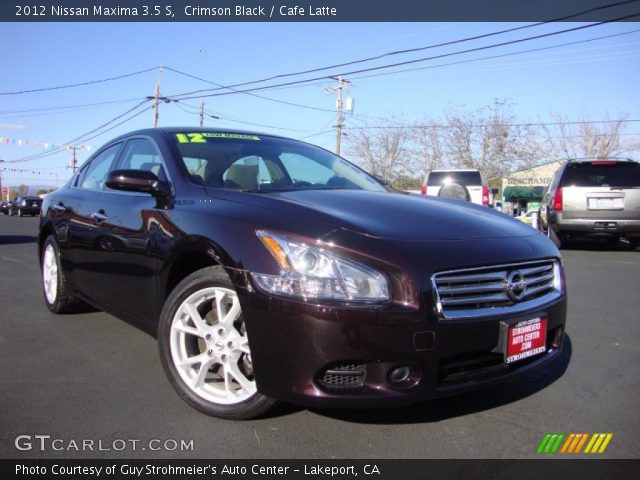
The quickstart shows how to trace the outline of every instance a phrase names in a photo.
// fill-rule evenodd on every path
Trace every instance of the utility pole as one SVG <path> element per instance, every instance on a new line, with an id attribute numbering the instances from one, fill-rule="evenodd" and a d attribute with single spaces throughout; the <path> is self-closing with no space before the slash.
<path id="1" fill-rule="evenodd" d="M 168 103 L 172 100 L 166 97 L 162 97 L 160 93 L 160 87 L 162 79 L 163 70 L 160 66 L 160 72 L 158 81 L 155 87 L 155 95 L 146 97 L 147 100 L 154 100 L 153 115 L 153 127 L 156 128 L 158 124 L 159 114 L 159 101 L 164 101 L 162 102 Z"/>
<path id="2" fill-rule="evenodd" d="M 200 110 L 200 127 L 202 128 L 204 125 L 204 104 L 205 104 L 204 100 L 201 101 Z"/>
<path id="3" fill-rule="evenodd" d="M 77 168 L 77 161 L 76 152 L 77 150 L 81 150 L 85 147 L 79 146 L 81 147 L 71 147 L 72 151 L 73 151 L 73 155 L 70 168 L 72 169 L 72 175 L 75 175 Z"/>
<path id="4" fill-rule="evenodd" d="M 343 79 L 341 75 L 337 77 L 332 77 L 333 79 L 338 81 L 338 86 L 327 89 L 328 93 L 332 93 L 333 91 L 337 92 L 337 113 L 336 136 L 336 154 L 340 156 L 341 147 L 341 143 L 343 123 L 343 87 L 350 85 L 349 81 Z"/>

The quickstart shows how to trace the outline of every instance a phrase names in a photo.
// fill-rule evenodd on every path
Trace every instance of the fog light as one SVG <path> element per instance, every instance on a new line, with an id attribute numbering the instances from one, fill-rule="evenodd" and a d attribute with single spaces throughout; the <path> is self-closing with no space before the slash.
<path id="1" fill-rule="evenodd" d="M 402 367 L 397 367 L 389 371 L 388 377 L 390 382 L 397 385 L 400 384 L 404 384 L 408 382 L 410 378 L 411 372 L 411 367 L 407 366 L 400 366 Z"/>
<path id="2" fill-rule="evenodd" d="M 563 332 L 563 331 L 562 327 L 558 327 L 558 328 L 555 333 L 554 337 L 551 344 L 554 349 L 556 349 L 560 348 L 562 342 Z"/>

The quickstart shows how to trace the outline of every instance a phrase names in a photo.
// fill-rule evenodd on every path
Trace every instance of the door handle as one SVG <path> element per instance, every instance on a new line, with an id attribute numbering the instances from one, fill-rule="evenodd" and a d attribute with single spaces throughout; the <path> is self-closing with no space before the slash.
<path id="1" fill-rule="evenodd" d="M 52 206 L 53 210 L 58 214 L 62 214 L 68 209 L 61 203 L 57 204 Z"/>
<path id="2" fill-rule="evenodd" d="M 98 224 L 100 224 L 107 220 L 107 216 L 105 214 L 104 210 L 100 210 L 100 211 L 92 213 L 91 218 Z"/>

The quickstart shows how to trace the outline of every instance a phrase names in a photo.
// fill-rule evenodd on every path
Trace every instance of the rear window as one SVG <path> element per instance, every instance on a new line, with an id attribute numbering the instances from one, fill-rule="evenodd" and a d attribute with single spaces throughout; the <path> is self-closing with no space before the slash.
<path id="1" fill-rule="evenodd" d="M 640 186 L 640 164 L 635 162 L 604 162 L 600 164 L 590 162 L 570 163 L 566 169 L 560 186 L 568 187 L 572 186 L 581 187 L 633 187 Z"/>
<path id="2" fill-rule="evenodd" d="M 437 186 L 455 183 L 462 185 L 483 185 L 479 171 L 434 171 L 429 174 L 427 182 L 427 186 Z"/>

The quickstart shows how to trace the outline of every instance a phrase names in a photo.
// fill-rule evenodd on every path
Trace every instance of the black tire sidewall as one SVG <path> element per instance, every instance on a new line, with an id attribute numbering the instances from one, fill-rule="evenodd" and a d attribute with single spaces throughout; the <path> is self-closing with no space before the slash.
<path id="1" fill-rule="evenodd" d="M 172 360 L 170 341 L 171 327 L 173 318 L 178 308 L 187 297 L 204 288 L 219 287 L 235 290 L 231 281 L 222 267 L 207 267 L 188 276 L 177 285 L 168 297 L 162 310 L 158 326 L 158 345 L 162 364 L 166 374 L 172 386 L 183 400 L 196 409 L 209 415 L 230 419 L 247 419 L 256 417 L 272 406 L 274 401 L 258 392 L 242 402 L 230 405 L 216 404 L 197 395 L 186 385 L 180 376 Z"/>

